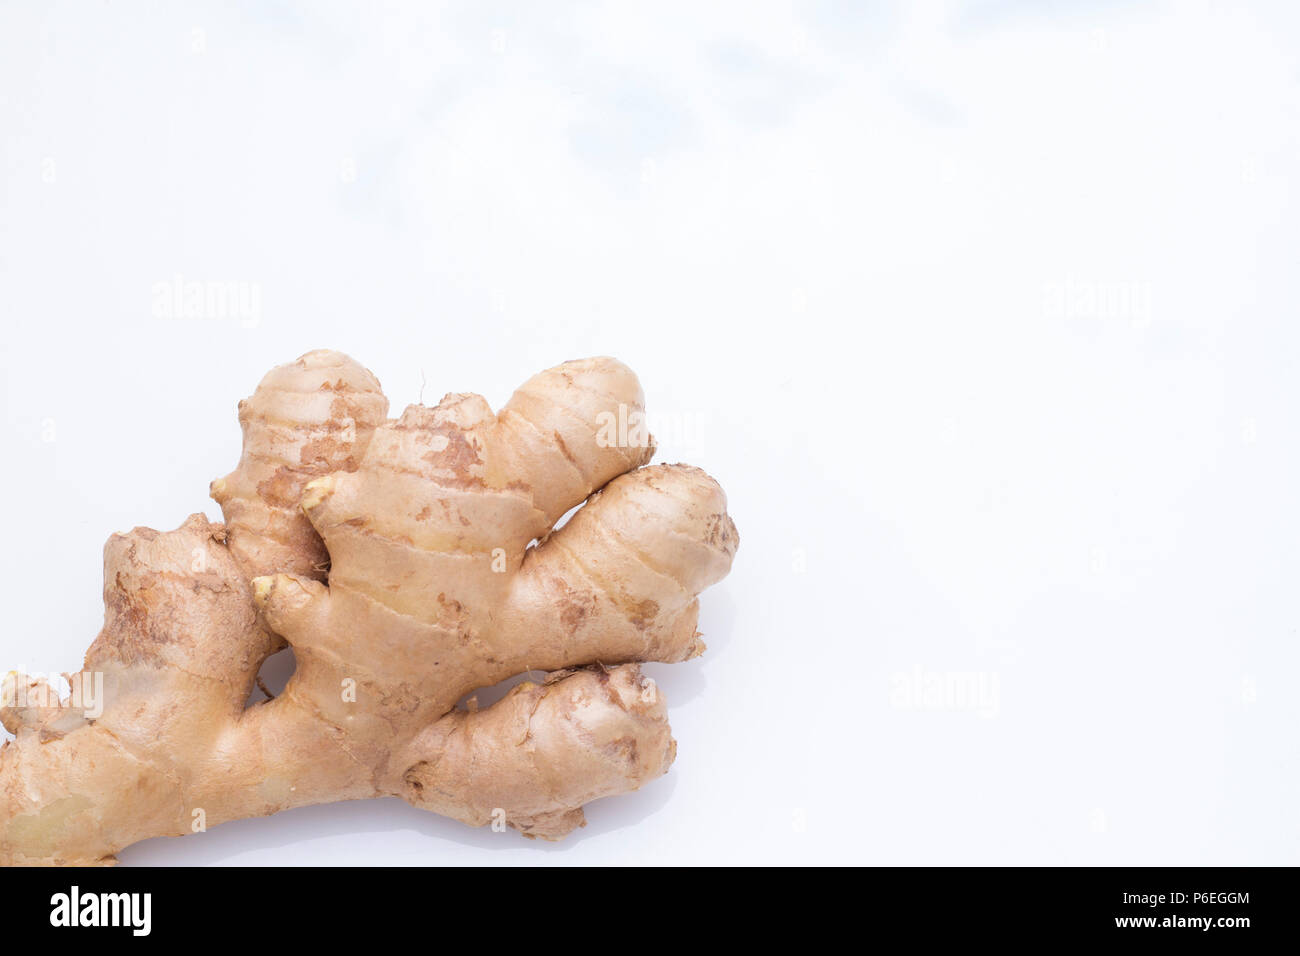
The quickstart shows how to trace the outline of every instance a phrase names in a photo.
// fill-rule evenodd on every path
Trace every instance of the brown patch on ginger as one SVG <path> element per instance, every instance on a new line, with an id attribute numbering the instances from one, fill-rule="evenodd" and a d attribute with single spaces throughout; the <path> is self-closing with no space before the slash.
<path id="1" fill-rule="evenodd" d="M 566 587 L 563 592 L 558 595 L 558 601 L 561 607 L 560 620 L 563 627 L 570 633 L 576 631 L 591 614 L 595 608 L 595 598 L 590 592 L 578 590 Z"/>
<path id="2" fill-rule="evenodd" d="M 286 466 L 280 466 L 270 477 L 258 483 L 257 490 L 258 495 L 265 503 L 274 507 L 289 509 L 296 508 L 301 497 L 302 487 L 305 482 L 304 475 Z"/>
<path id="3" fill-rule="evenodd" d="M 300 464 L 305 467 L 314 467 L 315 472 L 322 473 L 329 469 L 341 467 L 342 463 L 339 459 L 347 457 L 343 453 L 349 447 L 348 443 L 342 442 L 332 437 L 323 437 L 313 441 L 304 443 L 300 449 L 299 456 Z"/>
<path id="4" fill-rule="evenodd" d="M 659 614 L 659 606 L 657 602 L 649 599 L 631 602 L 627 605 L 628 617 L 632 624 L 639 630 L 644 630 L 651 625 Z"/>

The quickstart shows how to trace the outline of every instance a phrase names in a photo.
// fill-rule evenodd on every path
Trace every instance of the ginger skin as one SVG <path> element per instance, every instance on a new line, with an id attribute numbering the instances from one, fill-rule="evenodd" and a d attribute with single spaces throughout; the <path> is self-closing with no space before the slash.
<path id="1" fill-rule="evenodd" d="M 245 449 L 237 470 L 211 486 L 225 524 L 195 514 L 171 533 L 142 529 L 111 537 L 105 549 L 105 626 L 87 653 L 81 678 L 102 678 L 102 711 L 41 699 L 44 683 L 13 673 L 6 679 L 0 719 L 15 738 L 0 748 L 0 864 L 110 865 L 119 850 L 137 841 L 311 804 L 390 795 L 475 826 L 499 820 L 528 836 L 557 840 L 584 823 L 583 804 L 636 788 L 665 772 L 676 754 L 661 693 L 639 672 L 639 661 L 683 661 L 703 651 L 697 630 L 698 593 L 726 575 L 739 542 L 721 488 L 702 471 L 686 465 L 649 465 L 653 442 L 609 442 L 608 420 L 643 415 L 643 393 L 632 371 L 607 357 L 569 362 L 529 379 L 497 415 L 477 395 L 449 394 L 436 407 L 412 406 L 393 421 L 375 377 L 345 355 L 319 350 L 272 371 L 239 410 Z M 298 664 L 283 694 L 245 707 L 263 661 L 287 641 Z M 454 707 L 464 695 L 527 671 L 549 671 L 542 683 L 525 682 L 482 711 Z M 557 520 L 586 500 L 568 523 L 553 532 Z"/>

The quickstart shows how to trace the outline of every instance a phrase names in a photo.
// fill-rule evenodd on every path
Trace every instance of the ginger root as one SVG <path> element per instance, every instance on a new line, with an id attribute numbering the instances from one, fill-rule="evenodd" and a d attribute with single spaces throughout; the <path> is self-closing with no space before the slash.
<path id="1" fill-rule="evenodd" d="M 119 850 L 137 841 L 305 805 L 389 795 L 476 826 L 500 821 L 528 836 L 557 840 L 584 823 L 584 803 L 637 788 L 665 772 L 676 754 L 661 693 L 639 671 L 639 661 L 681 662 L 700 653 L 697 593 L 727 575 L 739 541 L 721 488 L 703 472 L 687 465 L 649 465 L 653 441 L 620 425 L 644 419 L 642 391 L 632 371 L 608 357 L 569 362 L 529 379 L 496 415 L 479 395 L 449 394 L 436 407 L 412 406 L 392 421 L 376 378 L 344 354 L 319 350 L 272 371 L 238 410 L 245 440 L 238 468 L 211 486 L 225 524 L 195 514 L 170 533 L 141 528 L 112 537 L 105 547 L 105 623 L 62 702 L 43 681 L 12 673 L 5 683 L 0 719 L 15 737 L 0 749 L 0 863 L 108 865 Z M 281 695 L 245 706 L 264 660 L 286 642 L 293 647 L 297 667 Z M 490 707 L 457 709 L 464 695 L 532 670 L 549 672 L 543 682 L 523 682 Z M 74 691 L 97 687 L 93 708 Z M 585 501 L 558 531 L 556 521 Z"/>

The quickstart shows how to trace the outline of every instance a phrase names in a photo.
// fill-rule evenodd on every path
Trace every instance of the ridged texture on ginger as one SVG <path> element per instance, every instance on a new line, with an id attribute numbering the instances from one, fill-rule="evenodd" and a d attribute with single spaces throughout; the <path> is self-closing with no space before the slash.
<path id="1" fill-rule="evenodd" d="M 0 862 L 26 864 L 104 863 L 132 842 L 313 803 L 391 795 L 473 825 L 498 824 L 551 840 L 583 824 L 583 804 L 638 787 L 666 771 L 675 753 L 662 696 L 637 666 L 644 661 L 681 661 L 700 653 L 697 594 L 727 574 L 739 541 L 722 490 L 698 468 L 648 464 L 654 445 L 640 427 L 645 399 L 631 370 L 607 357 L 566 363 L 526 381 L 498 415 L 477 395 L 450 394 L 434 407 L 412 406 L 392 421 L 375 377 L 338 352 L 313 352 L 270 373 L 240 409 L 245 449 L 237 470 L 212 485 L 226 524 L 194 516 L 172 533 L 140 529 L 111 539 L 105 551 L 105 624 L 77 678 L 102 681 L 101 708 L 50 701 L 41 681 L 11 674 L 0 718 L 17 737 L 0 749 Z M 298 667 L 280 696 L 245 708 L 262 661 L 284 640 L 293 646 Z M 539 682 L 527 680 L 489 708 L 456 709 L 458 699 L 526 671 L 550 672 Z M 586 502 L 558 531 L 556 521 Z"/>
<path id="2" fill-rule="evenodd" d="M 243 453 L 237 470 L 211 484 L 211 494 L 221 507 L 226 521 L 229 545 L 249 572 L 261 574 L 285 571 L 324 579 L 329 555 L 299 507 L 303 486 L 311 479 L 337 471 L 352 471 L 363 457 L 375 427 L 386 419 L 388 404 L 375 377 L 351 358 L 334 351 L 316 350 L 267 374 L 251 397 L 239 403 L 239 418 L 244 434 Z"/>

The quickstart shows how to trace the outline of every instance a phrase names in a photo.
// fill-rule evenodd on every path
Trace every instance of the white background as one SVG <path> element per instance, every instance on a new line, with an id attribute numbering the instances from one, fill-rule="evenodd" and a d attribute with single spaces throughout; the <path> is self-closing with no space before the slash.
<path id="1" fill-rule="evenodd" d="M 463 827 L 392 801 L 310 808 L 127 849 L 125 864 L 755 862 L 1154 864 L 1300 863 L 1298 720 L 1297 206 L 1300 24 L 1294 4 L 986 3 L 443 5 L 8 3 L 0 10 L 0 308 L 4 377 L 0 662 L 31 671 L 73 670 L 100 626 L 100 547 L 113 530 L 174 527 L 194 510 L 220 516 L 205 491 L 239 456 L 235 405 L 270 367 L 318 346 L 346 350 L 378 374 L 397 411 L 452 390 L 479 391 L 498 407 L 529 374 L 573 356 L 614 354 L 640 373 L 664 460 L 698 463 L 726 487 L 743 542 L 731 577 L 703 598 L 705 658 L 652 671 L 669 697 L 680 757 L 668 776 L 636 794 L 589 806 L 590 827 L 555 847 Z M 164 317 L 155 288 L 176 278 L 256 290 L 255 316 Z M 941 692 L 966 676 L 985 692 L 974 699 Z"/>

